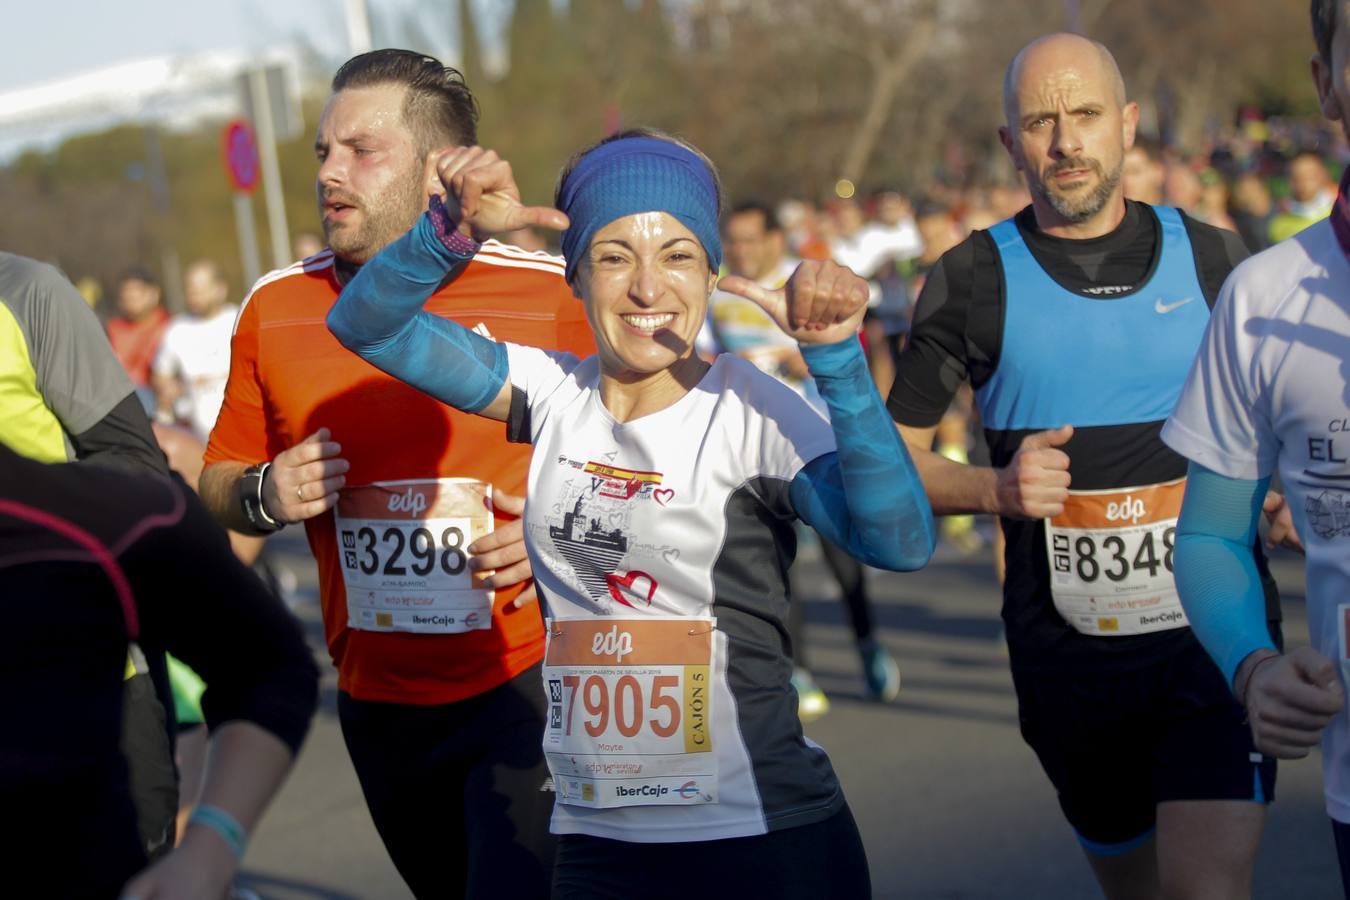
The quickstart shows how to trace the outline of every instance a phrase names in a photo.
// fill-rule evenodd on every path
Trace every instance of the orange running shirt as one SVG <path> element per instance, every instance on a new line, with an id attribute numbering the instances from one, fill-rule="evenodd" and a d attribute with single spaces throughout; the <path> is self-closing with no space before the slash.
<path id="1" fill-rule="evenodd" d="M 530 447 L 506 442 L 504 424 L 454 410 L 372 367 L 339 344 L 325 326 L 325 317 L 340 291 L 330 250 L 261 278 L 242 308 L 232 340 L 231 367 L 223 405 L 204 458 L 207 465 L 227 460 L 252 464 L 272 459 L 321 427 L 329 428 L 349 463 L 348 486 L 395 480 L 468 477 L 523 496 Z M 538 606 L 512 607 L 518 587 L 496 591 L 491 629 L 444 634 L 368 631 L 349 628 L 347 600 L 332 510 L 305 523 L 308 541 L 317 561 L 327 645 L 339 675 L 339 688 L 359 700 L 428 705 L 453 702 L 488 691 L 541 660 L 545 643 Z M 499 339 L 588 356 L 595 350 L 583 308 L 564 282 L 562 259 L 489 241 L 460 274 L 426 303 L 427 310 Z"/>

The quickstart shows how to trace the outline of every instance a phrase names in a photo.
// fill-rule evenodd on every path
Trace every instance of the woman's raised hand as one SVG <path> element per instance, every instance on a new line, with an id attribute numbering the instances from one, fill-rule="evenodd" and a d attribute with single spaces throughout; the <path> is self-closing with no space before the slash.
<path id="1" fill-rule="evenodd" d="M 510 165 L 493 151 L 477 146 L 451 148 L 441 152 L 436 161 L 436 171 L 445 190 L 444 201 L 447 210 L 463 231 L 475 240 L 482 241 L 495 234 L 532 226 L 561 230 L 568 228 L 568 219 L 563 213 L 550 207 L 529 207 L 522 204 Z"/>
<path id="2" fill-rule="evenodd" d="M 831 261 L 804 260 L 781 290 L 765 288 L 754 281 L 740 276 L 726 276 L 717 284 L 722 290 L 742 296 L 756 303 L 770 315 L 784 332 L 804 344 L 838 342 L 856 335 L 867 307 L 869 292 L 867 282 L 847 268 Z"/>

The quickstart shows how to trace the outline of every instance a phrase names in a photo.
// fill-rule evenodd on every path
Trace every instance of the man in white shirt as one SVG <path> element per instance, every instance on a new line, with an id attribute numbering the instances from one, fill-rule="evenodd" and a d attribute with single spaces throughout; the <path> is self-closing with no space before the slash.
<path id="1" fill-rule="evenodd" d="M 878 212 L 888 218 L 879 222 L 869 224 L 861 207 L 855 200 L 840 200 L 834 207 L 834 216 L 838 234 L 830 242 L 830 252 L 835 261 L 847 266 L 862 277 L 872 279 L 884 263 L 892 259 L 908 259 L 918 255 L 922 246 L 911 217 L 907 215 L 907 205 L 899 195 L 890 195 L 901 201 L 888 200 L 878 205 Z"/>
<path id="2" fill-rule="evenodd" d="M 183 418 L 198 437 L 205 440 L 214 424 L 223 400 L 225 384 L 229 373 L 231 332 L 239 307 L 228 302 L 229 285 L 220 266 L 210 259 L 199 259 L 188 266 L 184 278 L 186 312 L 175 317 L 167 330 L 153 364 L 153 382 L 157 395 L 157 421 L 169 423 Z"/>
<path id="3" fill-rule="evenodd" d="M 1330 216 L 1239 265 L 1225 282 L 1195 363 L 1161 438 L 1191 461 L 1175 548 L 1177 587 L 1194 632 L 1221 669 L 1246 712 L 1257 748 L 1283 758 L 1303 758 L 1320 740 L 1327 809 L 1332 821 L 1346 894 L 1350 897 L 1350 728 L 1346 718 L 1344 682 L 1350 669 L 1346 640 L 1350 625 L 1350 316 L 1350 207 L 1344 178 Z M 1279 470 L 1297 534 L 1306 550 L 1308 619 L 1313 646 L 1280 653 L 1265 630 L 1259 592 L 1254 594 L 1251 543 L 1270 479 Z M 1311 67 L 1323 113 L 1345 126 L 1350 107 L 1346 70 L 1350 56 L 1350 1 L 1313 0 L 1312 17 L 1318 50 Z"/>

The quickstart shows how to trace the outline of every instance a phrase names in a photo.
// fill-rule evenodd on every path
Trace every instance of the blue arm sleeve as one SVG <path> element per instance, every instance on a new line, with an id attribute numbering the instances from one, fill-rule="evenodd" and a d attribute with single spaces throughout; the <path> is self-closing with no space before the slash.
<path id="1" fill-rule="evenodd" d="M 468 412 L 479 412 L 496 398 L 509 375 L 506 348 L 453 322 L 421 310 L 424 303 L 440 286 L 448 272 L 471 258 L 478 245 L 448 228 L 443 208 L 434 197 L 431 210 L 419 219 L 417 225 L 366 263 L 343 291 L 327 316 L 327 326 L 342 344 L 378 368 L 452 406 Z"/>
<path id="2" fill-rule="evenodd" d="M 934 549 L 936 537 L 931 508 L 913 462 L 875 388 L 858 341 L 853 338 L 833 345 L 802 345 L 802 354 L 828 407 L 838 449 L 808 463 L 793 480 L 789 493 L 798 515 L 828 539 L 868 565 L 899 571 L 917 570 L 927 563 Z"/>
<path id="3" fill-rule="evenodd" d="M 1239 664 L 1256 649 L 1275 649 L 1266 621 L 1264 593 L 1252 551 L 1269 478 L 1250 480 L 1228 478 L 1191 461 L 1174 550 L 1176 586 L 1194 633 L 1225 675 L 1230 687 Z"/>

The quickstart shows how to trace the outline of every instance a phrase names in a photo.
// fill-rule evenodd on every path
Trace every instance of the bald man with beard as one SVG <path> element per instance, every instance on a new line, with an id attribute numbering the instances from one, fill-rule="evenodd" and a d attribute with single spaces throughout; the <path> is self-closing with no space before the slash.
<path id="1" fill-rule="evenodd" d="M 1198 222 L 1177 210 L 1126 199 L 1120 183 L 1124 156 L 1133 143 L 1138 116 L 1109 50 L 1078 35 L 1052 34 L 1023 47 L 1006 71 L 1000 140 L 1031 191 L 1031 204 L 1011 218 L 973 234 L 941 258 L 926 280 L 889 404 L 938 514 L 991 513 L 999 516 L 1007 544 L 1003 610 L 1022 733 L 1041 761 L 1106 897 L 1247 897 L 1265 809 L 1274 789 L 1275 762 L 1256 752 L 1241 709 L 1189 628 L 1172 579 L 1172 550 L 1186 471 L 1186 461 L 1162 444 L 1158 431 L 1172 409 L 1224 278 L 1247 254 L 1237 236 Z M 961 465 L 930 452 L 934 431 L 962 379 L 972 383 L 990 447 L 992 467 Z M 1278 642 L 1278 599 L 1261 558 L 1268 624 Z"/>

